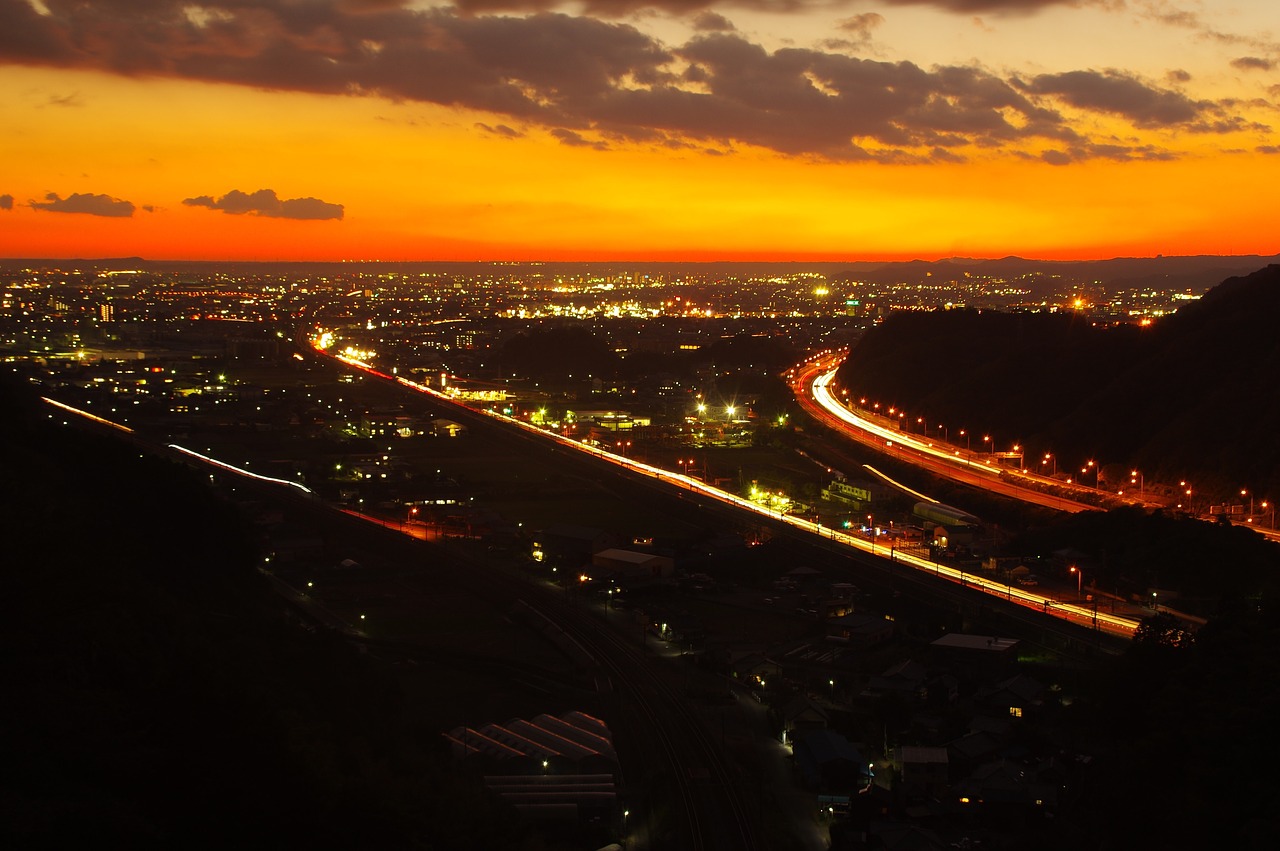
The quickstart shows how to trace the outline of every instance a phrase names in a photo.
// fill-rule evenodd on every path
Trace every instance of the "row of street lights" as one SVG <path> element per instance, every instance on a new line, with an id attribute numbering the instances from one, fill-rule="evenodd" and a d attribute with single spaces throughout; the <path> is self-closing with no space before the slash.
<path id="1" fill-rule="evenodd" d="M 858 405 L 864 409 L 870 408 L 874 414 L 898 420 L 900 427 L 909 422 L 906 413 L 893 406 L 887 407 L 887 413 L 881 411 L 881 404 L 863 397 L 858 400 Z M 1080 470 L 1079 484 L 1085 485 L 1088 476 L 1093 475 L 1093 490 L 1101 492 L 1101 464 L 1089 459 Z M 914 419 L 920 434 L 928 434 L 934 429 L 940 432 L 943 443 L 949 443 L 949 428 L 944 424 L 936 424 L 931 430 L 925 416 L 919 416 Z M 1185 497 L 1185 503 L 1178 502 L 1176 508 L 1190 511 L 1193 489 L 1187 481 L 1180 481 L 1178 497 Z M 1129 485 L 1137 488 L 1140 498 L 1145 496 L 1145 476 L 1142 470 L 1132 469 L 1129 475 Z M 1057 479 L 1057 456 L 1051 452 L 1045 452 L 1041 461 L 1042 472 L 1046 467 L 1050 478 Z M 1240 496 L 1249 498 L 1248 523 L 1258 514 L 1254 496 L 1248 489 L 1241 489 Z M 1263 513 L 1269 513 L 1271 528 L 1276 528 L 1275 504 L 1262 500 L 1260 507 Z M 957 435 L 965 437 L 965 453 L 972 458 L 972 432 L 966 429 L 960 429 Z M 982 435 L 983 452 L 994 452 L 995 445 L 991 435 Z M 846 404 L 850 403 L 848 390 L 840 390 Z M 1124 490 L 1118 490 L 1118 495 L 1124 495 Z M 1068 476 L 1067 484 L 1073 483 Z"/>

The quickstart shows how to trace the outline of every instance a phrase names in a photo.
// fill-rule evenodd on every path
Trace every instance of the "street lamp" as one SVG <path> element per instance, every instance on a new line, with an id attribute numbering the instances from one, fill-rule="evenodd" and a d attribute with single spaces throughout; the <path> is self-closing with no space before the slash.
<path id="1" fill-rule="evenodd" d="M 1250 497 L 1249 498 L 1250 504 L 1249 516 L 1252 516 L 1254 512 L 1254 498 L 1252 494 L 1246 489 L 1241 489 L 1240 494 L 1242 498 L 1246 496 Z"/>
<path id="2" fill-rule="evenodd" d="M 1046 453 L 1042 461 L 1042 466 L 1051 462 L 1052 462 L 1052 470 L 1051 477 L 1056 478 L 1056 457 L 1051 454 L 1053 453 Z"/>
<path id="3" fill-rule="evenodd" d="M 1144 493 L 1144 477 L 1142 473 L 1136 469 L 1131 472 L 1131 484 L 1137 483 L 1139 486 L 1140 495 Z"/>
<path id="4" fill-rule="evenodd" d="M 1078 567 L 1073 565 L 1069 568 L 1070 572 L 1075 574 L 1077 579 L 1077 597 L 1080 597 L 1082 593 L 1082 572 Z"/>
<path id="5" fill-rule="evenodd" d="M 834 699 L 834 679 L 829 679 L 829 684 L 831 691 L 831 695 L 833 701 Z"/>
<path id="6" fill-rule="evenodd" d="M 1096 465 L 1094 461 L 1091 460 L 1086 463 L 1086 466 L 1081 469 L 1082 476 L 1086 474 L 1090 471 L 1094 472 L 1095 478 L 1094 489 L 1099 490 L 1100 466 Z"/>

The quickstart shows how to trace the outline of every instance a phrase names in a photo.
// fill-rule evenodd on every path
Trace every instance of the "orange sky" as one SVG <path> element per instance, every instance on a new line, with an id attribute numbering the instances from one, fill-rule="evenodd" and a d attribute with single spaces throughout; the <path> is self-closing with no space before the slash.
<path id="1" fill-rule="evenodd" d="M 0 0 L 0 29 L 24 38 L 0 37 L 0 256 L 301 260 L 306 259 L 888 259 L 1007 255 L 1070 258 L 1171 254 L 1274 254 L 1280 214 L 1265 187 L 1280 185 L 1280 144 L 1271 128 L 1280 89 L 1268 33 L 1209 43 L 1217 23 L 1159 29 L 1165 47 L 1140 67 L 1117 69 L 1105 45 L 1032 62 L 1024 49 L 975 61 L 945 55 L 947 27 L 966 26 L 965 39 L 986 37 L 963 17 L 897 0 L 879 6 L 880 24 L 855 10 L 770 17 L 729 4 L 705 4 L 692 15 L 643 13 L 622 19 L 564 15 L 460 15 L 448 7 L 405 6 L 386 32 L 423 29 L 411 39 L 381 33 L 381 12 L 346 12 L 358 2 L 313 4 L 328 16 L 323 22 L 237 21 L 237 4 L 173 4 L 154 43 L 112 53 L 113 23 L 73 20 L 74 8 L 58 1 Z M 1004 1 L 1037 13 L 987 19 L 1008 43 L 1041 26 L 1042 39 L 1086 15 L 1150 31 L 1154 20 L 1039 1 Z M 899 22 L 934 22 L 938 46 L 923 38 L 908 51 L 887 38 Z M 102 41 L 70 36 L 71 24 L 102 28 Z M 291 51 L 286 62 L 268 63 L 274 38 Z"/>

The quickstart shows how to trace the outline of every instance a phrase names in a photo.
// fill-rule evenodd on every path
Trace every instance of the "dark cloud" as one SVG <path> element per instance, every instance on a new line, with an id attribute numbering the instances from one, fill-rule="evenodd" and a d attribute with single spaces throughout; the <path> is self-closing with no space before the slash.
<path id="1" fill-rule="evenodd" d="M 475 126 L 485 132 L 490 134 L 508 138 L 522 138 L 524 134 L 504 124 L 492 125 L 477 122 Z"/>
<path id="2" fill-rule="evenodd" d="M 1256 151 L 1263 154 L 1274 155 L 1280 154 L 1280 146 L 1270 145 L 1260 145 L 1255 148 Z"/>
<path id="3" fill-rule="evenodd" d="M 12 210 L 14 205 L 14 197 L 10 194 L 0 195 L 0 210 Z"/>
<path id="4" fill-rule="evenodd" d="M 878 13 L 870 12 L 855 15 L 837 22 L 837 28 L 848 34 L 854 47 L 865 47 L 871 44 L 873 31 L 883 25 L 885 18 Z"/>
<path id="5" fill-rule="evenodd" d="M 1001 13 L 1019 15 L 1028 15 L 1050 8 L 1066 6 L 1097 5 L 1107 5 L 1107 0 L 881 0 L 888 6 L 931 6 L 938 9 L 959 14 L 989 13 Z"/>
<path id="6" fill-rule="evenodd" d="M 246 193 L 239 190 L 232 190 L 225 195 L 216 199 L 211 196 L 201 196 L 184 199 L 182 203 L 188 206 L 206 207 L 234 215 L 246 215 L 303 220 L 321 220 L 342 219 L 344 214 L 343 205 L 330 203 L 314 198 L 280 199 L 274 190 L 263 189 L 252 193 Z"/>
<path id="7" fill-rule="evenodd" d="M 50 95 L 47 101 L 47 105 L 62 107 L 80 107 L 84 105 L 79 92 L 74 92 L 67 95 Z"/>
<path id="8" fill-rule="evenodd" d="M 712 11 L 703 11 L 694 16 L 692 23 L 695 30 L 703 32 L 709 32 L 718 31 L 723 32 L 732 31 L 736 29 L 733 23 L 723 16 Z"/>
<path id="9" fill-rule="evenodd" d="M 503 0 L 463 0 L 464 15 L 450 8 L 421 9 L 393 0 L 212 0 L 196 6 L 184 0 L 43 0 L 51 14 L 38 15 L 25 0 L 0 0 L 0 61 L 201 80 L 288 91 L 373 96 L 475 109 L 511 119 L 514 126 L 547 128 L 566 144 L 596 146 L 625 141 L 729 150 L 744 143 L 791 155 L 906 162 L 960 156 L 965 145 L 991 150 L 1036 140 L 1078 148 L 1083 140 L 1057 110 L 1058 104 L 1122 115 L 1140 126 L 1206 127 L 1228 119 L 1220 108 L 1115 72 L 1070 72 L 1017 83 L 977 67 L 945 66 L 926 69 L 909 62 L 879 62 L 816 49 L 787 48 L 772 52 L 721 25 L 708 0 L 659 0 L 646 5 L 694 15 L 695 26 L 710 26 L 685 45 L 669 47 L 625 23 L 543 12 L 521 17 L 476 14 L 499 6 Z M 932 5 L 956 11 L 1035 11 L 1057 0 L 936 0 Z M 877 13 L 849 17 L 842 26 L 854 48 L 880 24 Z M 312 199 L 298 199 L 308 218 L 337 218 L 342 208 Z M 742 4 L 777 10 L 796 9 L 828 0 L 747 0 Z M 590 10 L 635 9 L 632 0 L 587 0 Z M 505 137 L 515 132 L 505 124 L 478 128 Z M 520 9 L 538 8 L 542 0 L 515 1 Z"/>
<path id="10" fill-rule="evenodd" d="M 1231 66 L 1240 70 L 1253 70 L 1270 71 L 1275 67 L 1275 63 L 1268 59 L 1252 56 L 1244 56 L 1230 61 Z"/>
<path id="11" fill-rule="evenodd" d="M 692 13 L 712 7 L 722 8 L 726 6 L 779 13 L 800 13 L 829 10 L 835 3 L 830 0 L 583 0 L 584 10 L 590 14 L 614 17 L 620 17 L 640 11 L 653 9 L 680 15 Z M 889 6 L 928 6 L 962 15 L 983 12 L 1029 15 L 1051 7 L 1106 4 L 1108 0 L 881 0 Z M 455 0 L 456 7 L 472 14 L 499 12 L 545 11 L 558 5 L 557 0 Z"/>
<path id="12" fill-rule="evenodd" d="M 1167 72 L 1166 77 L 1170 82 L 1179 83 L 1184 83 L 1188 82 L 1192 79 L 1192 75 L 1184 69 L 1174 69 Z"/>
<path id="13" fill-rule="evenodd" d="M 597 140 L 591 140 L 586 138 L 577 132 L 564 128 L 554 128 L 550 130 L 551 135 L 558 139 L 563 144 L 573 147 L 589 147 L 598 150 L 606 150 L 607 146 L 604 142 Z"/>
<path id="14" fill-rule="evenodd" d="M 1122 116 L 1140 127 L 1167 127 L 1191 124 L 1215 107 L 1207 101 L 1194 101 L 1182 93 L 1153 86 L 1134 76 L 1113 70 L 1103 71 L 1080 71 L 1039 75 L 1022 85 L 1023 90 L 1033 94 L 1054 96 L 1075 107 Z"/>
<path id="15" fill-rule="evenodd" d="M 84 214 L 105 217 L 131 217 L 136 209 L 133 203 L 102 194 L 75 193 L 63 199 L 57 193 L 46 193 L 44 202 L 29 201 L 28 204 L 32 209 L 60 213 Z"/>

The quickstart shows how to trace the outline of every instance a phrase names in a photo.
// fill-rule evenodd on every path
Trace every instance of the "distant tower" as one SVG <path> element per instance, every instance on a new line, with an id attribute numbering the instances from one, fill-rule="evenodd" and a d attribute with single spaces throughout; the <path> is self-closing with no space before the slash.
<path id="1" fill-rule="evenodd" d="M 108 302 L 105 302 L 99 305 L 99 317 L 102 322 L 115 322 L 115 314 L 114 305 Z"/>

